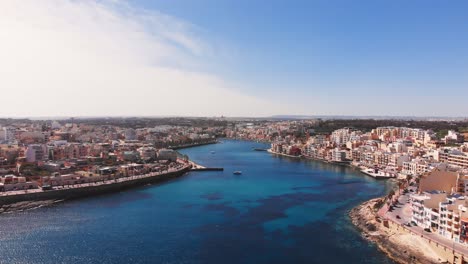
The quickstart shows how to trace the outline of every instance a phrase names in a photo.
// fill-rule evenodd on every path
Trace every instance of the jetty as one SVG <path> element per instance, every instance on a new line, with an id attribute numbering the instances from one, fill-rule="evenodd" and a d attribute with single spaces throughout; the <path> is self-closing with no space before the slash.
<path id="1" fill-rule="evenodd" d="M 189 171 L 224 171 L 224 168 L 220 167 L 206 167 L 202 168 L 193 168 Z"/>
<path id="2" fill-rule="evenodd" d="M 224 171 L 224 168 L 220 167 L 206 167 L 198 164 L 192 161 L 190 161 L 191 167 L 190 171 Z"/>

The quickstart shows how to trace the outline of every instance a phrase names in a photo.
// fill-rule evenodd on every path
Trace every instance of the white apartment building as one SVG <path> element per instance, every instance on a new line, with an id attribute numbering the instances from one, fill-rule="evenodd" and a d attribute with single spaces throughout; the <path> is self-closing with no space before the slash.
<path id="1" fill-rule="evenodd" d="M 447 194 L 443 192 L 439 191 L 429 191 L 422 194 L 417 194 L 411 195 L 412 217 L 412 221 L 418 225 L 424 228 L 430 228 L 434 230 L 438 230 L 439 224 L 439 218 L 440 216 L 439 211 L 439 207 L 440 203 L 446 200 Z"/>
<path id="2" fill-rule="evenodd" d="M 457 243 L 460 239 L 460 216 L 464 214 L 466 211 L 465 196 L 458 194 L 447 196 L 446 200 L 439 203 L 439 213 L 440 211 L 439 219 L 439 223 L 438 234 L 443 236 L 449 239 L 454 239 Z"/>
<path id="3" fill-rule="evenodd" d="M 403 162 L 402 173 L 404 174 L 416 176 L 421 175 L 424 173 L 431 171 L 432 168 L 428 162 L 422 159 L 415 159 L 411 161 L 407 161 Z"/>
<path id="4" fill-rule="evenodd" d="M 360 140 L 360 135 L 362 135 L 362 132 L 352 128 L 344 128 L 333 131 L 330 137 L 330 141 L 331 141 L 340 146 L 347 143 L 349 141 L 356 141 Z"/>
<path id="5" fill-rule="evenodd" d="M 331 151 L 332 156 L 331 161 L 337 162 L 341 162 L 346 161 L 346 152 L 345 150 L 341 150 L 337 148 L 336 148 Z"/>
<path id="6" fill-rule="evenodd" d="M 468 168 L 468 155 L 465 153 L 457 149 L 453 148 L 444 148 L 433 152 L 434 156 L 434 159 L 441 162 L 445 162 L 451 165 L 459 166 L 463 168 Z"/>
<path id="7" fill-rule="evenodd" d="M 421 194 L 416 194 L 411 196 L 412 216 L 412 221 L 422 228 L 429 228 L 437 234 L 456 242 L 464 242 L 466 237 L 466 227 L 468 224 L 467 202 L 464 195 L 458 194 L 447 195 L 446 193 L 438 191 L 432 191 Z"/>
<path id="8" fill-rule="evenodd" d="M 12 143 L 15 139 L 15 135 L 16 129 L 11 127 L 3 127 L 4 137 L 3 139 L 5 143 Z"/>
<path id="9" fill-rule="evenodd" d="M 38 144 L 33 144 L 28 146 L 25 152 L 26 161 L 29 162 L 43 161 L 44 160 L 47 158 L 47 150 L 46 145 Z"/>
<path id="10" fill-rule="evenodd" d="M 390 156 L 388 164 L 390 166 L 398 168 L 403 167 L 403 163 L 409 161 L 410 159 L 409 155 L 405 154 L 397 153 L 393 153 Z"/>
<path id="11" fill-rule="evenodd" d="M 317 135 L 312 137 L 311 136 L 308 140 L 308 143 L 313 144 L 322 145 L 326 143 L 327 139 L 326 135 Z"/>

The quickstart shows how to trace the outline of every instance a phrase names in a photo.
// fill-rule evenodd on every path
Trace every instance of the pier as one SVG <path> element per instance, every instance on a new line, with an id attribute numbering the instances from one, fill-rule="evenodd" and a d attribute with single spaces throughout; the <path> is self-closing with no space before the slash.
<path id="1" fill-rule="evenodd" d="M 189 161 L 190 165 L 191 163 L 191 167 L 190 171 L 224 171 L 224 168 L 220 167 L 206 167 L 198 164 L 192 161 Z"/>
<path id="2" fill-rule="evenodd" d="M 208 168 L 210 167 L 204 167 L 202 168 L 193 168 L 189 171 L 224 171 L 224 168 L 218 167 L 214 167 Z"/>

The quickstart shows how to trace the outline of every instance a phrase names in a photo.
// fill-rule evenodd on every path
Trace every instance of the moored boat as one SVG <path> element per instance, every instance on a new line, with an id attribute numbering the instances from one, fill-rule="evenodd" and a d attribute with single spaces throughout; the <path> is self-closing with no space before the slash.
<path id="1" fill-rule="evenodd" d="M 362 169 L 361 172 L 376 179 L 386 179 L 395 177 L 395 176 L 387 172 L 384 172 L 377 169 Z"/>

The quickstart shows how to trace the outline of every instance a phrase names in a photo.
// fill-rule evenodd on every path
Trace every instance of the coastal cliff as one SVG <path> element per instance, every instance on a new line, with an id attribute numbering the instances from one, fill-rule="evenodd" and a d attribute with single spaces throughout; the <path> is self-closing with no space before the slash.
<path id="1" fill-rule="evenodd" d="M 423 264 L 432 263 L 441 263 L 449 260 L 451 256 L 449 251 L 446 255 L 438 251 L 422 237 L 406 232 L 399 226 L 391 222 L 384 223 L 378 216 L 374 207 L 382 198 L 377 198 L 365 202 L 351 210 L 349 215 L 353 223 L 361 232 L 366 239 L 376 244 L 378 248 L 396 262 L 404 264 L 409 263 L 419 263 Z"/>

